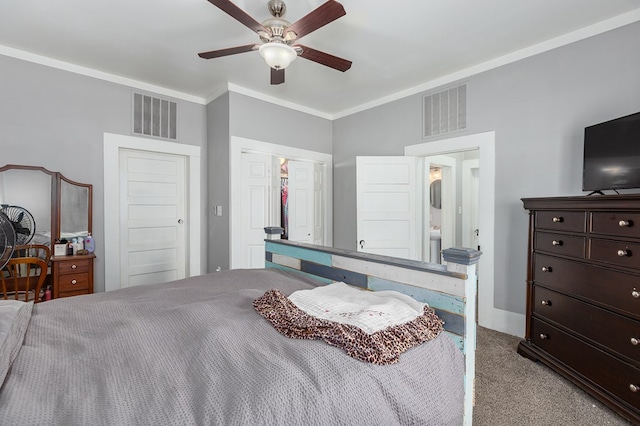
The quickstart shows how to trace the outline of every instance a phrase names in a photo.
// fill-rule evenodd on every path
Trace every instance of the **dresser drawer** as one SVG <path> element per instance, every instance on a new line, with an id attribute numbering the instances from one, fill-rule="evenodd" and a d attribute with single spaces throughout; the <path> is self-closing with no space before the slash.
<path id="1" fill-rule="evenodd" d="M 541 320 L 532 318 L 532 332 L 531 336 L 533 344 L 570 367 L 578 373 L 597 385 L 605 389 L 616 397 L 632 407 L 637 413 L 640 406 L 640 392 L 633 392 L 630 386 L 640 386 L 640 370 L 628 364 L 613 357 L 589 344 L 576 338 Z"/>
<path id="2" fill-rule="evenodd" d="M 536 228 L 541 229 L 574 232 L 586 232 L 586 212 L 564 211 L 536 211 L 535 224 Z"/>
<path id="3" fill-rule="evenodd" d="M 563 259 L 547 255 L 536 253 L 533 258 L 533 279 L 535 283 L 569 295 L 574 295 L 578 297 L 597 304 L 608 309 L 612 309 L 620 313 L 631 316 L 640 321 L 640 276 L 613 270 L 580 262 Z"/>
<path id="4" fill-rule="evenodd" d="M 630 363 L 636 363 L 640 368 L 640 322 L 595 306 L 544 288 L 539 286 L 534 286 L 534 299 L 533 314 L 562 325 L 583 336 L 628 358 Z"/>
<path id="5" fill-rule="evenodd" d="M 585 258 L 585 237 L 562 234 L 557 234 L 545 232 L 536 232 L 535 237 L 535 250 L 558 254 L 583 259 Z"/>
<path id="6" fill-rule="evenodd" d="M 58 273 L 61 274 L 76 273 L 81 272 L 85 272 L 89 271 L 91 259 L 76 259 L 68 261 L 59 261 L 58 268 Z"/>
<path id="7" fill-rule="evenodd" d="M 589 241 L 589 252 L 588 259 L 608 263 L 616 266 L 620 266 L 629 268 L 640 269 L 640 244 L 629 243 L 623 241 L 592 238 Z"/>
<path id="8" fill-rule="evenodd" d="M 58 285 L 58 290 L 60 293 L 65 292 L 73 292 L 82 290 L 86 292 L 89 288 L 89 277 L 87 273 L 77 273 L 75 274 L 65 274 L 59 276 Z"/>
<path id="9" fill-rule="evenodd" d="M 640 213 L 616 212 L 593 212 L 591 215 L 591 227 L 590 232 L 599 234 L 603 234 L 615 236 L 620 236 L 634 238 L 640 238 Z"/>
<path id="10" fill-rule="evenodd" d="M 87 290 L 78 290 L 74 291 L 69 291 L 61 293 L 60 292 L 58 298 L 73 297 L 73 296 L 86 295 L 88 294 Z"/>

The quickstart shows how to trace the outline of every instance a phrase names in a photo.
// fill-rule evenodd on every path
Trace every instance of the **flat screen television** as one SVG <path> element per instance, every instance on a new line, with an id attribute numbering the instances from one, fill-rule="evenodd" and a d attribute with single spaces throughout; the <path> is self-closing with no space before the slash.
<path id="1" fill-rule="evenodd" d="M 597 191 L 636 188 L 640 188 L 640 112 L 587 127 L 584 132 L 583 190 L 584 191 Z"/>

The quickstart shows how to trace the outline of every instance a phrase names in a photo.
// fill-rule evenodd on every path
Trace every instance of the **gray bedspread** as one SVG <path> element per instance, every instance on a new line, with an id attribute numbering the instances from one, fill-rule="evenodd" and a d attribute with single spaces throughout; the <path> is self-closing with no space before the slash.
<path id="1" fill-rule="evenodd" d="M 274 287 L 287 294 L 299 289 L 312 287 L 311 283 L 275 270 L 234 270 L 168 283 L 58 300 L 35 305 L 22 347 L 14 361 L 0 390 L 0 423 L 10 425 L 435 425 L 461 425 L 463 409 L 463 356 L 446 334 L 410 350 L 401 355 L 399 364 L 380 366 L 355 360 L 339 349 L 317 340 L 295 340 L 281 335 L 253 309 L 252 301 Z"/>

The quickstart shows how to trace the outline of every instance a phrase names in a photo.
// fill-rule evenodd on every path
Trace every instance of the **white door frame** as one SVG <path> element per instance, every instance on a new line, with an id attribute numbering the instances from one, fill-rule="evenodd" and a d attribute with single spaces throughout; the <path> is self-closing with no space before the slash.
<path id="1" fill-rule="evenodd" d="M 240 187 L 241 174 L 241 158 L 242 152 L 252 152 L 268 154 L 293 160 L 305 160 L 325 164 L 324 183 L 324 214 L 326 222 L 324 241 L 326 246 L 333 246 L 333 201 L 332 188 L 333 156 L 329 154 L 269 143 L 235 136 L 231 136 L 229 157 L 230 171 L 229 217 L 230 235 L 229 239 L 230 269 L 238 268 L 241 264 L 241 252 L 239 244 L 234 244 L 242 233 L 241 224 L 237 213 L 240 209 L 242 187 Z"/>
<path id="2" fill-rule="evenodd" d="M 479 161 L 481 173 L 479 185 L 481 195 L 479 209 L 479 219 L 480 227 L 483 231 L 482 248 L 482 255 L 480 259 L 481 281 L 478 297 L 478 322 L 481 326 L 513 335 L 522 336 L 525 325 L 525 315 L 494 308 L 494 264 L 495 214 L 495 131 L 470 135 L 413 145 L 405 147 L 404 155 L 425 156 L 477 149 L 479 150 Z"/>
<path id="3" fill-rule="evenodd" d="M 120 233 L 119 202 L 119 149 L 129 149 L 186 156 L 187 173 L 186 180 L 188 188 L 187 197 L 188 220 L 187 265 L 186 276 L 192 276 L 201 275 L 201 253 L 200 240 L 201 236 L 200 193 L 201 172 L 200 161 L 201 148 L 197 146 L 116 134 L 104 133 L 104 221 L 105 291 L 114 290 L 120 288 L 120 274 L 119 237 Z"/>

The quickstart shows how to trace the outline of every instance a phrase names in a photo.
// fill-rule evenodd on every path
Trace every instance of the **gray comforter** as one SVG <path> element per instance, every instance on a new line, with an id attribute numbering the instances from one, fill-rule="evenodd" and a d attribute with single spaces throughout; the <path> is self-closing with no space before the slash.
<path id="1" fill-rule="evenodd" d="M 252 301 L 274 287 L 287 294 L 299 289 L 312 287 L 311 283 L 275 270 L 234 270 L 163 284 L 51 301 L 34 306 L 23 344 L 0 389 L 0 423 L 10 425 L 336 425 L 461 425 L 463 409 L 463 356 L 446 334 L 407 351 L 396 365 L 379 366 L 358 361 L 346 355 L 342 350 L 317 340 L 294 340 L 281 335 L 253 309 Z"/>

